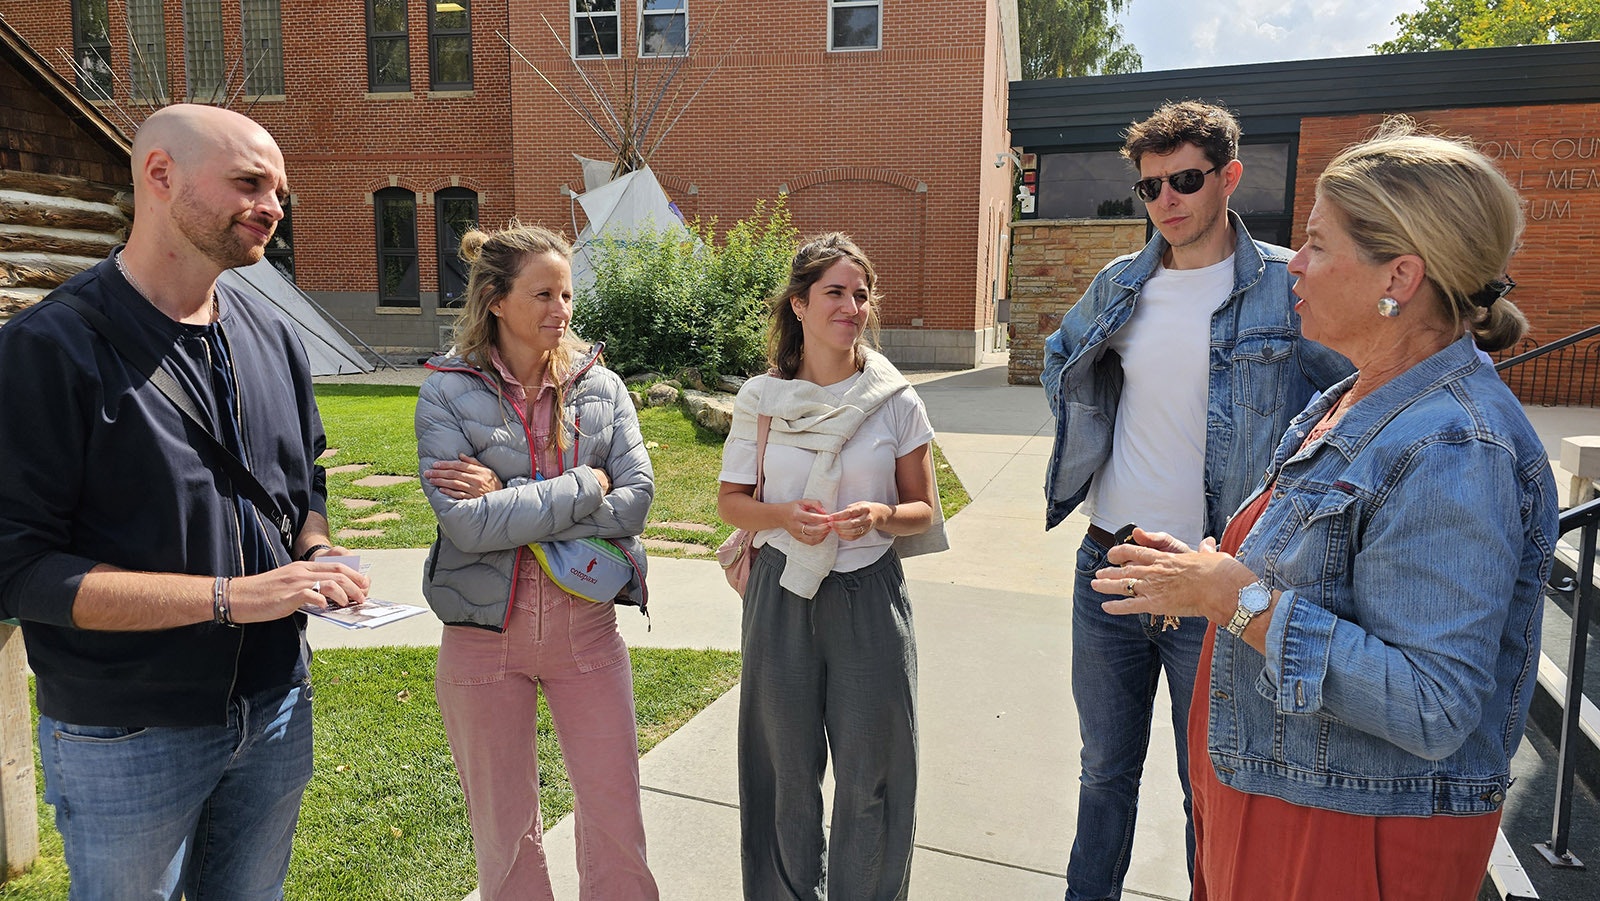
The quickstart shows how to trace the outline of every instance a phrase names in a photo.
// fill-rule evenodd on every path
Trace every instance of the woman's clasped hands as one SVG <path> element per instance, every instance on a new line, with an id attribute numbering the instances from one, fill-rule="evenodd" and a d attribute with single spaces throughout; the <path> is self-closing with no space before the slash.
<path id="1" fill-rule="evenodd" d="M 887 505 L 863 501 L 851 504 L 830 514 L 824 505 L 813 499 L 802 499 L 788 504 L 784 528 L 795 539 L 808 546 L 814 546 L 823 542 L 830 533 L 837 534 L 841 540 L 854 540 L 862 538 L 886 520 L 891 510 Z"/>
<path id="2" fill-rule="evenodd" d="M 1218 551 L 1215 539 L 1205 538 L 1197 551 L 1167 533 L 1134 529 L 1132 542 L 1110 548 L 1106 561 L 1112 565 L 1098 570 L 1091 586 L 1095 591 L 1122 598 L 1102 603 L 1104 612 L 1118 615 L 1144 613 L 1182 617 L 1204 616 L 1215 622 L 1226 622 L 1236 609 L 1239 590 L 1257 579 L 1250 569 L 1230 555 Z"/>

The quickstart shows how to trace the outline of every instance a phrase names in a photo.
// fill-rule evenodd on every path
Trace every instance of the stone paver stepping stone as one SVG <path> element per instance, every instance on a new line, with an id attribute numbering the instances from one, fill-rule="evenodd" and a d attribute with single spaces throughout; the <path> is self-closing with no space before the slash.
<path id="1" fill-rule="evenodd" d="M 643 542 L 648 550 L 657 551 L 677 551 L 689 556 L 713 556 L 713 550 L 700 545 L 653 538 L 644 538 Z"/>
<path id="2" fill-rule="evenodd" d="M 416 477 L 391 475 L 373 475 L 357 480 L 352 483 L 362 487 L 387 487 L 396 485 L 414 482 Z"/>
<path id="3" fill-rule="evenodd" d="M 667 528 L 698 533 L 710 534 L 717 530 L 713 527 L 701 523 L 668 521 L 669 522 L 659 522 L 650 524 L 663 528 Z"/>
<path id="4" fill-rule="evenodd" d="M 347 528 L 338 530 L 335 537 L 342 539 L 347 538 L 374 537 L 380 537 L 384 535 L 384 530 L 380 529 L 352 529 Z"/>
<path id="5" fill-rule="evenodd" d="M 402 515 L 396 512 L 386 511 L 362 518 L 356 519 L 353 522 L 362 523 L 369 523 L 398 520 L 402 519 Z"/>
<path id="6" fill-rule="evenodd" d="M 318 456 L 319 460 L 327 459 L 335 456 L 339 452 L 339 448 L 328 448 Z"/>
<path id="7" fill-rule="evenodd" d="M 378 506 L 380 502 L 374 500 L 355 498 L 339 498 L 340 503 L 348 509 L 356 510 L 365 509 Z"/>
<path id="8" fill-rule="evenodd" d="M 353 463 L 327 468 L 325 472 L 332 473 L 345 473 L 358 471 L 366 468 L 370 464 L 360 463 Z"/>

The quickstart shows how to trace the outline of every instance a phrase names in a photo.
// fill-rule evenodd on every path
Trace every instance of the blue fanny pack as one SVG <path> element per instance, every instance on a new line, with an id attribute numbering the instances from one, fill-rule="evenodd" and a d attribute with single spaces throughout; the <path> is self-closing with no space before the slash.
<path id="1" fill-rule="evenodd" d="M 549 542 L 536 542 L 528 545 L 544 572 L 561 588 L 569 594 L 597 603 L 611 603 L 629 584 L 635 571 L 626 554 L 608 541 L 596 537 Z"/>

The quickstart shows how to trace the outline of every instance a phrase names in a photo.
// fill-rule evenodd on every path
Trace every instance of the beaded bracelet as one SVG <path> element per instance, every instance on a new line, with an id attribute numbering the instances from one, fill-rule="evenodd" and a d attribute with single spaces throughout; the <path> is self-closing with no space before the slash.
<path id="1" fill-rule="evenodd" d="M 213 597 L 213 624 L 231 626 L 235 625 L 231 613 L 231 600 L 229 592 L 231 577 L 219 576 L 215 578 Z"/>

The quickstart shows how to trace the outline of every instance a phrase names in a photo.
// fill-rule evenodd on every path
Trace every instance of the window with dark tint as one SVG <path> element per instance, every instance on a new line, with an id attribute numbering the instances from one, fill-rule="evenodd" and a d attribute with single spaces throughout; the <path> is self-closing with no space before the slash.
<path id="1" fill-rule="evenodd" d="M 881 47 L 881 0 L 830 0 L 829 50 L 875 50 Z"/>
<path id="2" fill-rule="evenodd" d="M 432 90 L 466 90 L 472 88 L 472 66 L 469 0 L 429 0 L 430 56 L 430 85 Z"/>
<path id="3" fill-rule="evenodd" d="M 1144 216 L 1143 207 L 1136 202 L 1130 187 L 1138 176 L 1130 163 L 1114 150 L 1043 154 L 1039 158 L 1039 180 L 1035 210 L 1037 217 L 1051 219 L 1074 218 L 1135 218 Z"/>
<path id="4" fill-rule="evenodd" d="M 284 91 L 279 0 L 241 0 L 241 7 L 244 53 L 245 93 L 252 95 L 282 95 Z"/>
<path id="5" fill-rule="evenodd" d="M 1146 218 L 1145 205 L 1133 196 L 1130 185 L 1139 177 L 1134 167 L 1115 150 L 1041 154 L 1036 211 L 1037 218 Z M 1242 144 L 1239 157 L 1244 167 L 1244 178 L 1230 199 L 1230 208 L 1241 215 L 1254 238 L 1283 245 L 1288 239 L 1292 218 L 1293 148 L 1287 143 Z"/>
<path id="6" fill-rule="evenodd" d="M 460 257 L 461 240 L 467 231 L 476 226 L 478 221 L 478 195 L 467 188 L 448 188 L 435 193 L 436 231 L 438 238 L 437 257 L 439 261 L 439 307 L 460 307 L 464 300 L 468 276 L 468 266 Z"/>
<path id="7" fill-rule="evenodd" d="M 416 232 L 416 195 L 411 191 L 399 187 L 382 189 L 374 194 L 379 275 L 379 305 L 415 307 L 420 305 Z"/>
<path id="8" fill-rule="evenodd" d="M 619 35 L 619 18 L 617 0 L 572 0 L 572 50 L 575 57 L 615 57 L 620 54 Z"/>
<path id="9" fill-rule="evenodd" d="M 406 0 L 367 0 L 369 90 L 373 92 L 410 91 L 409 54 Z"/>
<path id="10" fill-rule="evenodd" d="M 112 75 L 107 0 L 74 0 L 72 7 L 74 39 L 74 56 L 78 88 L 90 99 L 95 100 L 111 98 L 113 82 Z"/>
<path id="11" fill-rule="evenodd" d="M 161 103 L 167 99 L 166 48 L 165 30 L 161 0 L 129 0 L 127 7 L 130 43 L 130 81 L 133 100 Z"/>
<path id="12" fill-rule="evenodd" d="M 687 52 L 687 0 L 640 0 L 640 56 L 677 55 Z"/>
<path id="13" fill-rule="evenodd" d="M 226 101 L 226 87 L 224 83 L 224 51 L 220 0 L 184 0 L 185 50 L 188 100 L 200 103 L 213 103 Z"/>
<path id="14" fill-rule="evenodd" d="M 293 250 L 292 211 L 289 202 L 282 203 L 283 217 L 278 223 L 274 233 L 266 248 L 265 255 L 270 264 L 292 283 L 295 279 Z"/>
<path id="15" fill-rule="evenodd" d="M 1239 157 L 1244 167 L 1242 182 L 1230 199 L 1230 208 L 1240 214 L 1253 238 L 1286 247 L 1291 238 L 1293 206 L 1294 151 L 1289 143 L 1246 144 L 1240 145 Z"/>

